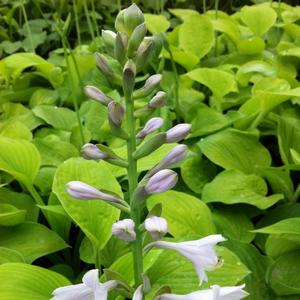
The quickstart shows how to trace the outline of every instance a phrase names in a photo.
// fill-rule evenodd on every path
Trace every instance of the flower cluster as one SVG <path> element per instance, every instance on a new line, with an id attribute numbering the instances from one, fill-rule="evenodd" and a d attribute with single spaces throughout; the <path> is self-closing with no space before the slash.
<path id="1" fill-rule="evenodd" d="M 81 181 L 72 181 L 67 183 L 66 188 L 69 195 L 76 199 L 87 200 L 101 200 L 120 209 L 127 217 L 116 222 L 112 227 L 112 234 L 122 240 L 132 244 L 133 248 L 135 279 L 136 290 L 130 292 L 133 300 L 142 300 L 149 290 L 150 283 L 143 279 L 143 255 L 154 247 L 176 251 L 191 261 L 198 275 L 200 284 L 204 281 L 208 281 L 206 271 L 213 270 L 219 266 L 219 259 L 215 250 L 215 245 L 225 240 L 224 236 L 217 234 L 208 236 L 198 240 L 182 242 L 173 242 L 162 240 L 168 232 L 167 220 L 161 217 L 161 212 L 150 211 L 146 218 L 141 218 L 148 197 L 153 194 L 163 193 L 173 188 L 177 182 L 177 173 L 170 168 L 185 159 L 188 153 L 188 147 L 183 144 L 177 145 L 165 155 L 163 159 L 146 173 L 142 179 L 138 182 L 137 169 L 137 161 L 153 152 L 163 145 L 169 143 L 176 143 L 184 139 L 189 133 L 191 129 L 191 124 L 179 124 L 168 130 L 154 133 L 163 127 L 165 121 L 160 117 L 147 118 L 158 109 L 164 106 L 166 102 L 166 94 L 161 91 L 156 92 L 162 77 L 159 73 L 151 76 L 145 81 L 143 86 L 135 90 L 135 76 L 143 67 L 153 49 L 154 41 L 151 37 L 146 37 L 147 30 L 144 21 L 144 16 L 136 5 L 132 4 L 129 8 L 121 11 L 117 17 L 115 24 L 118 33 L 110 31 L 103 31 L 103 39 L 108 49 L 112 53 L 123 69 L 122 75 L 115 73 L 106 55 L 96 54 L 96 62 L 97 66 L 110 82 L 118 88 L 123 88 L 124 102 L 116 101 L 94 86 L 86 86 L 85 91 L 87 96 L 105 106 L 108 111 L 108 121 L 112 134 L 127 142 L 127 159 L 118 156 L 107 146 L 88 143 L 82 147 L 81 154 L 85 159 L 102 160 L 127 169 L 129 188 L 129 195 L 128 199 L 109 191 L 101 190 Z M 125 284 L 118 280 L 110 280 L 103 283 L 99 282 L 98 269 L 87 272 L 84 276 L 82 284 L 58 288 L 53 293 L 53 300 L 89 299 L 106 300 L 109 291 Z M 211 289 L 197 291 L 187 295 L 180 295 L 164 293 L 155 297 L 160 300 L 171 299 L 237 300 L 241 299 L 247 295 L 243 290 L 244 286 L 232 287 L 226 287 L 212 286 Z M 149 98 L 147 104 L 135 110 L 134 99 Z M 146 121 L 141 129 L 136 130 L 136 118 L 141 122 Z M 143 236 L 145 241 L 151 241 L 147 244 L 143 245 Z"/>

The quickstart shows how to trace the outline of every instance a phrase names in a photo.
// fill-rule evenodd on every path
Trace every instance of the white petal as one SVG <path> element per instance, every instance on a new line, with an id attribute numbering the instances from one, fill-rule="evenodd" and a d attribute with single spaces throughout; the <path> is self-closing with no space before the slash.
<path id="1" fill-rule="evenodd" d="M 50 299 L 52 300 L 89 300 L 92 295 L 93 297 L 93 291 L 84 284 L 76 284 L 78 285 L 74 285 L 57 288 L 58 289 L 54 290 L 53 295 L 54 297 Z"/>
<path id="2" fill-rule="evenodd" d="M 82 280 L 84 284 L 93 290 L 94 290 L 100 285 L 99 280 L 99 273 L 98 269 L 93 269 L 89 271 L 83 276 Z"/>
<path id="3" fill-rule="evenodd" d="M 132 300 L 142 300 L 143 298 L 143 285 L 141 285 L 135 290 Z"/>
<path id="4" fill-rule="evenodd" d="M 107 300 L 107 296 L 108 292 L 107 288 L 104 286 L 98 286 L 96 290 L 94 292 L 94 296 L 93 300 Z"/>
<path id="5" fill-rule="evenodd" d="M 244 285 L 240 285 L 242 286 L 230 287 L 224 287 L 220 289 L 220 297 L 217 299 L 224 300 L 238 300 L 242 299 L 247 296 L 248 296 L 248 293 L 242 290 L 246 286 Z"/>

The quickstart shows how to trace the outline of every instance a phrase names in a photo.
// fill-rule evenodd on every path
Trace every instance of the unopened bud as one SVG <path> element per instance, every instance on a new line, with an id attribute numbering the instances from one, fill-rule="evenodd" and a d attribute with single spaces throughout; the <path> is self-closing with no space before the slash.
<path id="1" fill-rule="evenodd" d="M 150 101 L 147 106 L 153 109 L 159 108 L 164 106 L 166 102 L 165 100 L 166 94 L 165 92 L 161 91 L 159 91 Z"/>
<path id="2" fill-rule="evenodd" d="M 136 234 L 134 229 L 135 227 L 133 220 L 129 219 L 124 219 L 117 222 L 112 225 L 112 234 L 119 238 L 120 239 L 125 241 L 130 242 L 134 241 L 136 238 Z"/>
<path id="3" fill-rule="evenodd" d="M 123 33 L 119 32 L 118 32 L 116 37 L 115 44 L 115 57 L 119 62 L 122 66 L 125 63 L 126 59 L 126 51 L 127 39 L 127 35 Z"/>
<path id="4" fill-rule="evenodd" d="M 111 49 L 113 49 L 115 45 L 116 35 L 116 33 L 110 30 L 102 30 L 102 38 L 104 42 L 105 45 Z"/>
<path id="5" fill-rule="evenodd" d="M 112 101 L 108 104 L 109 119 L 117 126 L 120 127 L 122 123 L 123 118 L 125 110 L 123 106 L 120 103 Z"/>
<path id="6" fill-rule="evenodd" d="M 114 72 L 109 63 L 106 57 L 100 53 L 96 53 L 96 62 L 97 66 L 103 73 L 104 74 L 108 76 L 112 76 Z"/>
<path id="7" fill-rule="evenodd" d="M 160 82 L 162 78 L 162 75 L 160 74 L 157 74 L 150 76 L 146 81 L 144 86 L 142 88 L 137 90 L 133 93 L 133 97 L 136 98 L 143 98 L 149 95 L 156 89 Z"/>
<path id="8" fill-rule="evenodd" d="M 164 121 L 162 118 L 158 117 L 153 117 L 155 118 L 152 118 L 147 122 L 142 130 L 138 132 L 138 133 L 136 136 L 137 138 L 142 139 L 147 135 L 158 129 L 162 127 Z"/>
<path id="9" fill-rule="evenodd" d="M 143 285 L 140 285 L 135 291 L 133 295 L 132 300 L 143 300 Z"/>
<path id="10" fill-rule="evenodd" d="M 142 42 L 137 50 L 136 55 L 135 61 L 136 61 L 137 72 L 141 71 L 147 63 L 149 57 L 152 52 L 154 44 L 152 40 L 145 40 Z"/>
<path id="11" fill-rule="evenodd" d="M 97 199 L 112 203 L 119 203 L 123 204 L 124 201 L 121 199 L 116 195 L 112 193 L 103 192 L 83 182 L 79 181 L 71 181 L 66 184 L 66 188 L 69 195 L 77 199 L 86 200 L 95 200 Z"/>
<path id="12" fill-rule="evenodd" d="M 144 38 L 147 32 L 147 29 L 145 23 L 142 23 L 135 28 L 129 40 L 128 44 L 127 55 L 128 57 L 132 57 L 135 56 L 137 50 Z"/>
<path id="13" fill-rule="evenodd" d="M 104 94 L 101 90 L 93 86 L 86 86 L 85 89 L 85 93 L 86 95 L 94 100 L 95 100 L 106 106 L 107 106 L 110 101 L 112 101 L 112 99 Z"/>
<path id="14" fill-rule="evenodd" d="M 163 217 L 151 216 L 145 220 L 145 229 L 149 232 L 153 239 L 158 240 L 160 240 L 168 231 L 168 227 L 166 219 L 162 218 Z"/>
<path id="15" fill-rule="evenodd" d="M 133 155 L 135 159 L 138 159 L 144 157 L 148 155 L 157 149 L 166 142 L 166 133 L 162 133 L 159 133 L 151 137 L 147 140 L 135 151 Z"/>
<path id="16" fill-rule="evenodd" d="M 129 60 L 128 60 L 124 67 L 123 72 L 123 87 L 124 93 L 126 98 L 128 98 L 129 94 L 130 96 L 134 87 L 136 71 L 136 67 L 133 61 L 131 59 Z"/>
<path id="17" fill-rule="evenodd" d="M 164 192 L 169 190 L 175 186 L 177 182 L 178 178 L 177 173 L 171 170 L 165 169 L 158 172 L 150 178 L 148 182 L 145 187 L 145 191 L 149 194 L 156 194 Z"/>
<path id="18" fill-rule="evenodd" d="M 128 7 L 128 8 L 123 10 L 118 14 L 116 18 L 115 27 L 117 31 L 126 32 L 129 36 L 137 26 L 144 22 L 144 17 L 142 12 L 135 3 Z"/>
<path id="19" fill-rule="evenodd" d="M 170 150 L 161 162 L 161 165 L 165 166 L 163 167 L 165 168 L 173 165 L 183 160 L 186 156 L 188 152 L 188 147 L 185 145 L 183 144 L 175 146 L 172 150 Z"/>
<path id="20" fill-rule="evenodd" d="M 185 138 L 189 133 L 191 129 L 191 125 L 186 123 L 181 123 L 183 124 L 179 124 L 170 129 L 166 132 L 166 137 L 167 135 L 166 142 L 169 143 L 174 143 L 179 141 Z"/>
<path id="21" fill-rule="evenodd" d="M 106 159 L 110 157 L 111 156 L 107 153 L 100 150 L 96 145 L 89 143 L 87 144 L 85 144 L 81 149 L 81 154 L 84 158 L 88 160 L 97 159 Z"/>

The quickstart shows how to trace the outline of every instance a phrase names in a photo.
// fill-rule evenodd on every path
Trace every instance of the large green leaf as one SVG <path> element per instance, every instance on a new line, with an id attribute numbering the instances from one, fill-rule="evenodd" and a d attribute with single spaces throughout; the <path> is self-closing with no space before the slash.
<path id="1" fill-rule="evenodd" d="M 30 263 L 38 258 L 46 255 L 63 249 L 67 247 L 67 245 L 55 232 L 50 230 L 42 224 L 27 222 L 19 224 L 13 227 L 0 227 L 0 247 L 11 248 L 9 249 L 15 250 L 22 254 L 26 262 Z"/>
<path id="2" fill-rule="evenodd" d="M 53 291 L 57 288 L 62 286 L 71 285 L 70 281 L 63 276 L 55 272 L 36 266 L 19 263 L 8 263 L 0 266 L 0 282 L 1 300 L 23 300 L 27 299 L 34 300 L 49 300 Z"/>
<path id="3" fill-rule="evenodd" d="M 256 137 L 246 132 L 230 129 L 215 134 L 200 140 L 199 145 L 203 153 L 214 163 L 226 169 L 237 169 L 247 173 L 255 173 L 257 167 L 268 167 L 271 163 L 271 157 L 267 149 L 261 144 L 259 142 Z"/>
<path id="4" fill-rule="evenodd" d="M 0 169 L 12 175 L 18 180 L 26 185 L 30 185 L 33 183 L 40 166 L 40 156 L 38 151 L 34 145 L 29 142 L 24 140 L 20 140 L 12 139 L 0 136 Z"/>
<path id="5" fill-rule="evenodd" d="M 257 229 L 254 232 L 270 234 L 292 234 L 299 235 L 300 238 L 300 218 L 289 218 L 278 222 L 272 225 Z"/>
<path id="6" fill-rule="evenodd" d="M 120 211 L 111 205 L 100 200 L 81 200 L 75 199 L 68 194 L 66 190 L 66 184 L 70 181 L 80 180 L 97 188 L 111 191 L 117 194 L 122 195 L 121 189 L 117 181 L 110 171 L 105 166 L 94 161 L 88 161 L 81 158 L 71 158 L 63 163 L 57 170 L 54 180 L 53 186 L 53 190 L 59 199 L 63 207 L 73 220 L 82 230 L 86 234 L 93 244 L 99 248 L 103 247 L 109 239 L 111 235 L 111 226 L 119 217 Z"/>
<path id="7" fill-rule="evenodd" d="M 211 68 L 198 68 L 187 73 L 187 76 L 196 81 L 208 87 L 216 97 L 220 100 L 227 94 L 231 92 L 237 92 L 237 87 L 235 79 L 233 75 L 225 71 Z"/>
<path id="8" fill-rule="evenodd" d="M 193 14 L 186 18 L 185 18 L 183 23 L 180 27 L 179 32 L 179 45 L 183 50 L 196 56 L 200 59 L 206 55 L 209 52 L 213 45 L 214 39 L 214 33 L 212 24 L 209 18 L 203 15 L 195 15 Z"/>
<path id="9" fill-rule="evenodd" d="M 169 21 L 167 19 L 164 15 L 158 15 L 150 14 L 146 13 L 145 15 L 144 13 L 145 21 L 146 25 L 149 31 L 153 34 L 167 31 L 170 25 Z"/>
<path id="10" fill-rule="evenodd" d="M 300 262 L 299 258 L 300 254 L 300 250 L 295 251 L 287 253 L 279 257 L 271 267 L 268 273 L 268 279 L 273 290 L 279 295 L 287 295 L 300 294 L 300 278 L 299 274 Z"/>
<path id="11" fill-rule="evenodd" d="M 203 201 L 208 202 L 220 202 L 228 204 L 247 203 L 245 204 L 253 205 L 261 209 L 265 209 L 273 205 L 280 200 L 284 198 L 282 194 L 276 194 L 266 197 L 268 191 L 267 186 L 264 180 L 260 177 L 256 175 L 246 175 L 239 171 L 235 170 L 226 170 L 217 175 L 213 181 L 205 186 L 202 193 L 202 197 Z"/>
<path id="12" fill-rule="evenodd" d="M 244 6 L 241 11 L 241 15 L 240 15 L 242 20 L 251 30 L 255 35 L 262 35 L 265 33 L 273 26 L 276 21 L 277 15 L 273 8 L 272 8 L 267 4 L 262 4 L 264 5 Z"/>
<path id="13" fill-rule="evenodd" d="M 190 195 L 181 192 L 173 191 L 169 191 L 162 194 L 152 195 L 147 201 L 148 209 L 150 210 L 158 203 L 162 203 L 162 216 L 167 219 L 168 225 L 168 230 L 175 238 L 185 238 L 188 236 L 204 236 L 215 233 L 215 229 L 212 220 L 209 208 L 200 200 Z"/>
<path id="14" fill-rule="evenodd" d="M 0 264 L 2 264 L 12 262 L 25 262 L 24 258 L 21 253 L 18 252 L 18 251 L 3 247 L 0 247 Z"/>
<path id="15" fill-rule="evenodd" d="M 0 225 L 5 226 L 13 226 L 18 224 L 24 221 L 26 214 L 26 210 L 20 210 L 15 207 L 12 205 L 8 204 L 0 203 Z"/>
<path id="16" fill-rule="evenodd" d="M 33 107 L 33 111 L 35 115 L 43 120 L 48 124 L 57 129 L 61 129 L 70 131 L 71 130 L 73 126 L 77 124 L 77 121 L 75 112 L 67 108 L 63 107 L 59 107 L 47 105 L 41 105 L 34 108 Z"/>

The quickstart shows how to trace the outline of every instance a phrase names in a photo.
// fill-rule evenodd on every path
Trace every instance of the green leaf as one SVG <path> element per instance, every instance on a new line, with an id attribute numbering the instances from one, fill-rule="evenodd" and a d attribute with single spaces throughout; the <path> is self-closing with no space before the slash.
<path id="1" fill-rule="evenodd" d="M 186 184 L 192 191 L 196 193 L 201 194 L 202 191 L 205 184 L 209 182 L 216 176 L 217 172 L 217 168 L 214 164 L 207 160 L 200 157 L 193 157 L 195 158 L 188 159 L 181 164 L 181 175 L 183 180 Z"/>
<path id="2" fill-rule="evenodd" d="M 239 171 L 235 170 L 226 170 L 217 175 L 214 180 L 210 183 L 206 184 L 203 190 L 202 195 L 202 200 L 208 203 L 211 202 L 220 202 L 228 204 L 232 204 L 243 203 L 256 206 L 260 209 L 265 209 L 273 205 L 284 197 L 282 194 L 276 194 L 266 197 L 267 192 L 268 192 L 266 183 L 262 178 L 256 175 L 246 175 Z"/>
<path id="3" fill-rule="evenodd" d="M 8 248 L 2 247 L 0 247 L 0 265 L 3 264 L 13 262 L 21 262 L 21 263 L 25 262 L 24 257 L 19 252 Z"/>
<path id="4" fill-rule="evenodd" d="M 171 286 L 172 293 L 182 294 L 189 293 L 194 290 L 199 290 L 199 283 L 197 274 L 190 261 L 181 255 L 174 251 L 168 250 L 165 249 L 147 273 L 152 285 L 153 289 L 155 289 L 163 285 Z M 217 284 L 221 286 L 228 286 L 235 285 L 241 281 L 249 272 L 247 268 L 243 265 L 235 254 L 229 250 L 223 247 L 217 246 L 216 248 L 219 256 L 221 256 L 224 261 L 223 265 L 219 268 L 207 273 L 209 281 L 201 286 L 201 288 L 208 288 L 210 285 Z"/>
<path id="5" fill-rule="evenodd" d="M 228 129 L 209 136 L 201 140 L 199 144 L 201 151 L 214 163 L 226 169 L 236 169 L 246 173 L 255 173 L 258 166 L 259 167 L 268 167 L 271 163 L 271 157 L 268 151 L 257 139 L 257 138 L 249 133 L 232 129 Z"/>
<path id="6" fill-rule="evenodd" d="M 3 204 L 7 204 L 12 205 L 19 209 L 20 210 L 26 210 L 26 213 L 25 220 L 28 221 L 36 222 L 38 217 L 38 209 L 34 200 L 28 195 L 23 193 L 19 193 L 11 191 L 6 188 L 0 188 L 0 203 Z"/>
<path id="7" fill-rule="evenodd" d="M 20 210 L 13 206 L 14 205 L 0 203 L 0 225 L 5 226 L 13 226 L 18 224 L 24 221 L 26 214 L 26 210 Z"/>
<path id="8" fill-rule="evenodd" d="M 300 235 L 300 217 L 298 218 L 291 218 L 285 219 L 269 226 L 268 226 L 254 230 L 254 232 L 270 234 L 291 234 Z"/>
<path id="9" fill-rule="evenodd" d="M 195 15 L 199 15 L 199 14 L 196 10 L 188 9 L 169 9 L 170 12 L 177 17 L 183 19 L 183 20 L 191 16 Z"/>
<path id="10" fill-rule="evenodd" d="M 300 153 L 300 146 L 298 142 L 300 138 L 300 129 L 299 120 L 295 118 L 281 117 L 279 118 L 278 127 L 278 141 L 280 154 L 281 158 L 285 165 L 286 164 L 293 164 L 294 162 L 292 155 L 291 149 L 293 149 L 294 153 L 294 157 L 295 155 L 295 151 Z"/>
<path id="11" fill-rule="evenodd" d="M 42 224 L 27 222 L 25 222 L 20 224 L 13 227 L 0 227 L 0 247 L 4 247 L 12 249 L 17 251 L 22 254 L 24 258 L 27 263 L 31 263 L 38 258 L 46 255 L 63 249 L 67 247 L 67 245 L 55 232 L 50 230 Z"/>
<path id="12" fill-rule="evenodd" d="M 9 120 L 0 125 L 0 134 L 9 138 L 18 139 L 22 139 L 30 141 L 32 140 L 32 134 L 28 127 L 19 121 L 15 120 Z"/>
<path id="13" fill-rule="evenodd" d="M 0 170 L 4 171 L 8 173 L 24 184 L 29 185 L 33 184 L 36 175 L 39 169 L 40 165 L 40 156 L 38 151 L 34 145 L 29 142 L 24 140 L 20 140 L 12 139 L 0 136 Z"/>
<path id="14" fill-rule="evenodd" d="M 204 57 L 208 53 L 212 47 L 214 42 L 214 33 L 212 24 L 209 18 L 203 15 L 195 15 L 193 14 L 186 18 L 185 18 L 183 23 L 180 27 L 179 32 L 179 45 L 184 51 L 192 54 L 196 56 L 200 59 Z"/>
<path id="15" fill-rule="evenodd" d="M 252 38 L 244 39 L 239 41 L 238 44 L 238 50 L 240 54 L 245 55 L 253 55 L 260 54 L 265 48 L 265 43 L 263 39 L 259 37 L 254 37 Z"/>
<path id="16" fill-rule="evenodd" d="M 58 166 L 62 163 L 69 158 L 79 156 L 79 153 L 75 146 L 67 142 L 61 141 L 57 136 L 53 135 L 49 135 L 44 138 L 35 138 L 34 143 L 41 155 L 41 165 L 46 166 Z"/>
<path id="17" fill-rule="evenodd" d="M 190 195 L 181 192 L 173 191 L 169 191 L 161 194 L 153 195 L 147 199 L 147 204 L 149 211 L 158 203 L 162 203 L 162 217 L 166 218 L 168 223 L 168 232 L 177 238 L 185 238 L 188 236 L 204 236 L 215 233 L 215 229 L 209 208 L 200 200 Z"/>
<path id="18" fill-rule="evenodd" d="M 57 170 L 54 180 L 53 187 L 53 192 L 56 194 L 65 210 L 73 220 L 82 230 L 92 242 L 96 246 L 100 249 L 107 243 L 111 235 L 111 226 L 119 217 L 120 211 L 111 205 L 100 200 L 81 200 L 75 199 L 68 194 L 65 186 L 70 181 L 82 181 L 95 187 L 113 192 L 121 196 L 122 192 L 120 187 L 117 181 L 110 171 L 105 166 L 94 161 L 88 161 L 81 158 L 71 158 L 63 163 Z"/>
<path id="19" fill-rule="evenodd" d="M 242 20 L 251 30 L 254 34 L 260 36 L 267 32 L 275 23 L 277 18 L 277 15 L 273 8 L 271 8 L 269 4 L 261 4 L 263 5 L 244 6 L 241 11 L 241 15 L 240 16 Z"/>
<path id="20" fill-rule="evenodd" d="M 36 266 L 19 263 L 8 263 L 0 266 L 0 280 L 1 300 L 23 300 L 27 299 L 34 300 L 49 300 L 53 291 L 59 287 L 69 285 L 71 284 L 65 277 L 55 272 Z"/>
<path id="21" fill-rule="evenodd" d="M 276 293 L 278 295 L 287 295 L 300 294 L 300 280 L 299 273 L 300 263 L 299 259 L 300 251 L 299 249 L 298 251 L 290 252 L 280 256 L 270 268 L 268 272 L 268 280 L 272 288 Z"/>
<path id="22" fill-rule="evenodd" d="M 247 297 L 250 299 L 261 300 L 274 300 L 274 296 L 265 279 L 266 275 L 266 272 L 272 261 L 269 257 L 261 255 L 254 245 L 242 243 L 237 241 L 227 241 L 223 244 L 227 247 L 237 255 L 240 259 L 243 264 L 245 264 L 251 273 L 242 281 L 246 284 L 245 290 L 249 292 L 251 298 Z"/>
<path id="23" fill-rule="evenodd" d="M 225 71 L 211 68 L 197 68 L 187 73 L 187 76 L 196 81 L 208 87 L 216 97 L 220 100 L 227 94 L 231 92 L 236 92 L 237 88 L 235 79 L 233 75 Z"/>
<path id="24" fill-rule="evenodd" d="M 148 30 L 153 34 L 162 32 L 166 32 L 170 26 L 170 24 L 166 17 L 163 15 L 157 15 L 145 13 L 144 16 L 146 25 Z"/>
<path id="25" fill-rule="evenodd" d="M 227 209 L 218 210 L 214 210 L 212 214 L 213 220 L 217 228 L 217 232 L 221 234 L 230 240 L 237 240 L 244 243 L 249 243 L 255 238 L 255 234 L 249 231 L 254 229 L 253 225 L 251 221 L 244 213 Z"/>
<path id="26" fill-rule="evenodd" d="M 59 107 L 47 105 L 41 105 L 33 108 L 33 111 L 35 115 L 43 120 L 48 124 L 57 129 L 67 130 L 69 131 L 71 130 L 73 126 L 77 124 L 77 121 L 75 112 L 67 108 L 63 107 Z"/>

